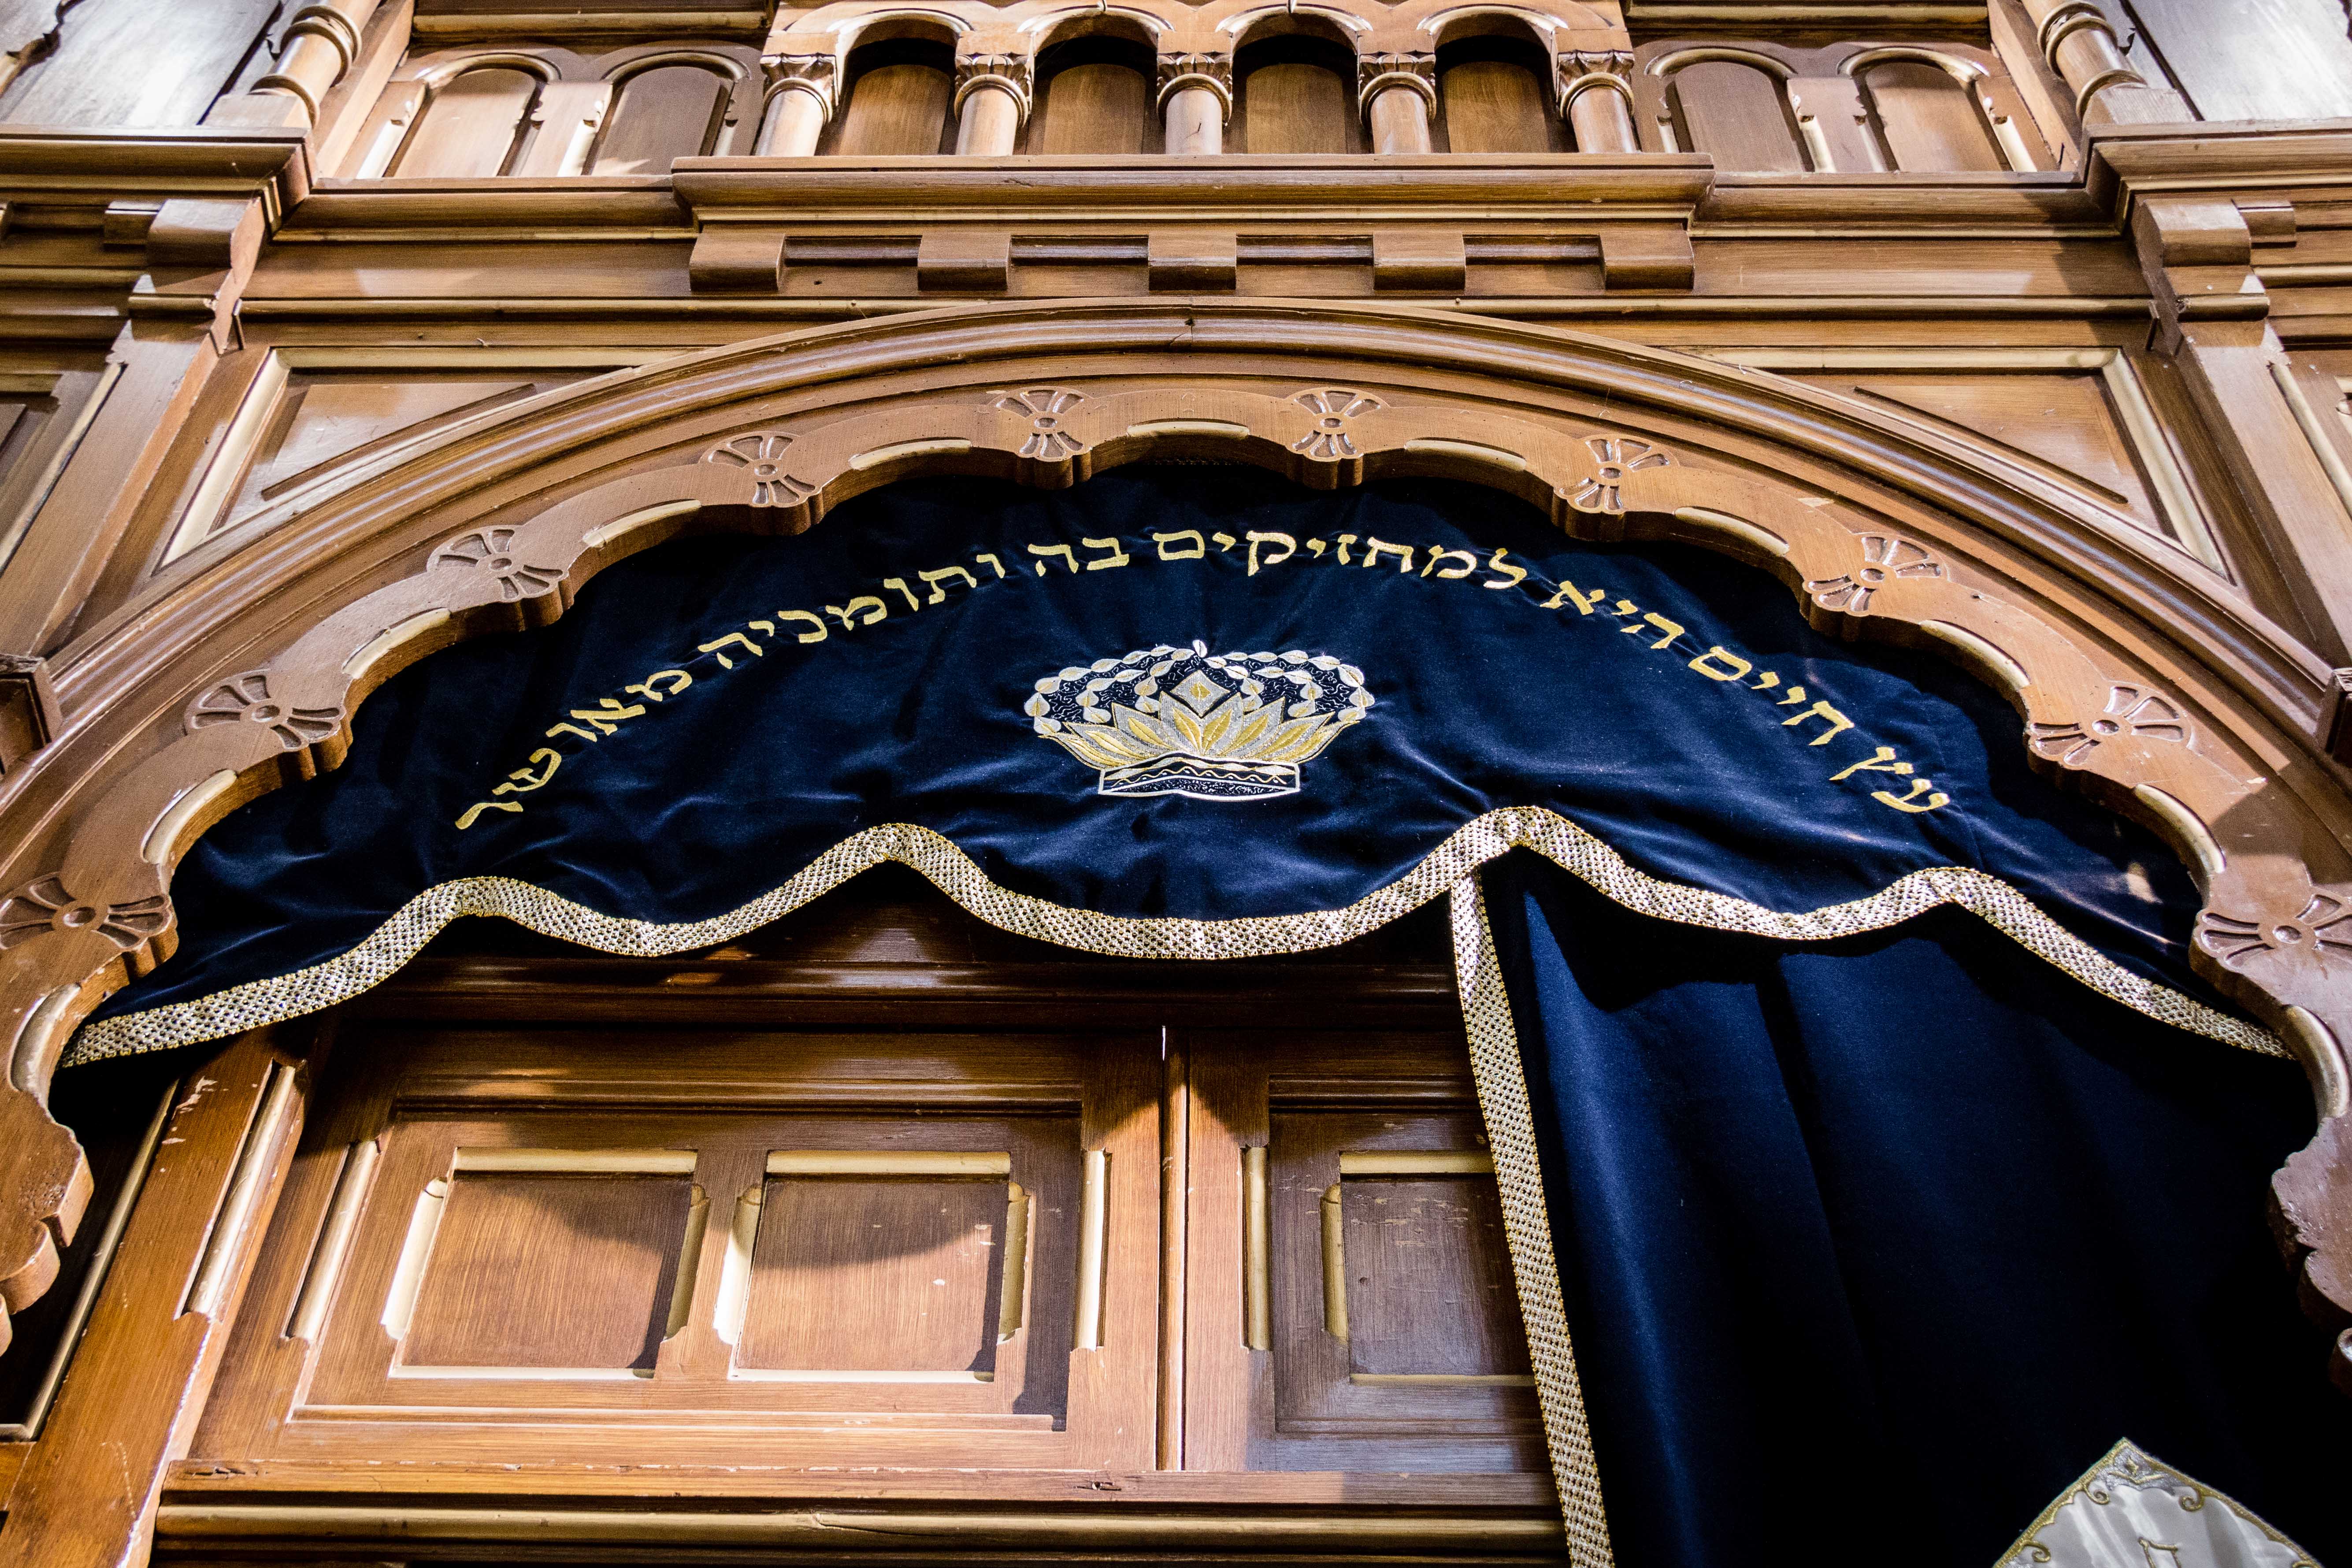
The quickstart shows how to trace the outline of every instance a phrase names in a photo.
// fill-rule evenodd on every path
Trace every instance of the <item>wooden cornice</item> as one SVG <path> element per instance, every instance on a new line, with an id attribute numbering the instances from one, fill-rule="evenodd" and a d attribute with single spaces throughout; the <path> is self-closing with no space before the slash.
<path id="1" fill-rule="evenodd" d="M 2091 197 L 2075 174 L 1773 174 L 1723 173 L 1717 175 L 1696 215 L 1701 237 L 1737 227 L 1804 228 L 1811 232 L 1843 235 L 1916 229 L 1951 237 L 1955 228 L 2015 230 L 2019 235 L 2046 236 L 2053 229 L 2112 235 L 2116 227 L 2112 213 Z"/>
<path id="2" fill-rule="evenodd" d="M 272 224 L 308 195 L 313 184 L 309 146 L 301 132 L 243 127 L 121 130 L 0 125 L 0 190 L 8 200 L 47 205 L 102 205 L 114 201 L 184 198 L 260 199 Z"/>
<path id="3" fill-rule="evenodd" d="M 1715 179 L 1712 160 L 1703 155 L 1642 154 L 1439 155 L 1342 159 L 1308 155 L 1233 155 L 1212 158 L 1129 157 L 679 159 L 671 184 L 699 224 L 734 222 L 854 224 L 970 221 L 997 224 L 1050 222 L 1089 227 L 1207 222 L 1455 220 L 1539 219 L 1588 227 L 1601 223 L 1687 221 Z"/>
<path id="4" fill-rule="evenodd" d="M 691 233 L 691 216 L 663 176 L 575 177 L 558 179 L 320 179 L 272 237 L 289 242 L 345 238 L 472 241 L 561 234 L 618 239 L 652 232 L 682 238 Z"/>
<path id="5" fill-rule="evenodd" d="M 2128 220 L 2130 204 L 2136 198 L 2157 194 L 2233 191 L 2311 192 L 2352 190 L 2352 119 L 2298 123 L 2131 125 L 2101 128 L 2091 136 L 2084 184 L 2088 196 L 2120 224 Z"/>

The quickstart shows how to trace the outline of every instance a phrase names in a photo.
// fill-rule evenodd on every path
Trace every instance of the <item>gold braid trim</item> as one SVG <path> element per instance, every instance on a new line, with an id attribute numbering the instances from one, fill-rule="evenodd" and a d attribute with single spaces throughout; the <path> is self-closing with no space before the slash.
<path id="1" fill-rule="evenodd" d="M 724 915 L 696 922 L 661 923 L 606 915 L 522 881 L 496 876 L 459 879 L 420 892 L 355 948 L 308 969 L 231 987 L 206 996 L 114 1017 L 83 1026 L 66 1058 L 68 1065 L 218 1038 L 342 1004 L 391 976 L 449 921 L 465 915 L 499 915 L 543 934 L 614 953 L 656 957 L 726 942 L 782 917 L 875 864 L 893 859 L 916 868 L 969 912 L 1001 928 L 1066 947 L 1130 958 L 1212 960 L 1307 951 L 1342 943 L 1391 921 L 1446 891 L 1477 867 L 1517 847 L 1535 849 L 1629 910 L 1681 923 L 1786 940 L 1825 941 L 1893 926 L 1945 903 L 1962 907 L 2093 989 L 2151 1017 L 2243 1049 L 2284 1058 L 2290 1054 L 2273 1034 L 2128 971 L 2062 927 L 2009 883 L 1969 868 L 1920 869 L 1861 900 L 1794 914 L 1644 875 L 1594 836 L 1546 807 L 1507 807 L 1487 813 L 1459 828 L 1402 878 L 1341 910 L 1218 921 L 1127 918 L 1064 907 L 999 888 L 952 842 L 924 826 L 879 825 L 841 841 L 772 892 Z"/>
<path id="2" fill-rule="evenodd" d="M 1603 1496 L 1577 1368 L 1552 1238 L 1523 1061 L 1478 879 L 1475 872 L 1451 889 L 1450 911 L 1459 990 L 1474 1075 L 1497 1181 L 1516 1286 L 1538 1394 L 1549 1454 L 1564 1519 L 1571 1568 L 1612 1568 L 1613 1559 Z"/>

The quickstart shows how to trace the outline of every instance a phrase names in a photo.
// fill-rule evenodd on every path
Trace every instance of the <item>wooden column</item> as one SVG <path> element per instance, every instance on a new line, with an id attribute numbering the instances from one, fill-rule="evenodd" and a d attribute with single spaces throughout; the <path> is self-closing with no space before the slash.
<path id="1" fill-rule="evenodd" d="M 1570 53 L 1559 56 L 1560 116 L 1570 131 L 1575 149 L 1580 153 L 1637 153 L 1640 149 L 1626 73 L 1632 62 L 1630 53 Z"/>
<path id="2" fill-rule="evenodd" d="M 1360 65 L 1360 110 L 1365 119 L 1373 153 L 1424 154 L 1433 152 L 1432 123 L 1437 110 L 1433 57 L 1424 54 L 1386 54 L 1366 57 Z"/>
<path id="3" fill-rule="evenodd" d="M 1001 156 L 1014 153 L 1029 109 L 1031 67 L 1026 56 L 990 55 L 962 58 L 958 61 L 954 109 L 960 120 L 956 150 L 959 156 Z"/>
<path id="4" fill-rule="evenodd" d="M 1213 155 L 1223 153 L 1223 133 L 1232 111 L 1232 58 L 1226 54 L 1191 54 L 1161 57 L 1159 61 L 1157 101 L 1165 117 L 1164 152 L 1172 155 Z"/>
<path id="5" fill-rule="evenodd" d="M 2092 0 L 2025 0 L 2027 12 L 2038 29 L 2038 41 L 2046 58 L 2074 93 L 2076 113 L 2086 127 L 2099 124 L 2188 121 L 2195 118 L 2177 92 L 2151 86 L 2127 61 L 2106 16 Z"/>
<path id="6" fill-rule="evenodd" d="M 772 57 L 762 61 L 770 81 L 754 155 L 798 158 L 814 155 L 835 108 L 835 61 L 831 56 Z"/>
<path id="7" fill-rule="evenodd" d="M 284 95 L 302 105 L 305 124 L 317 125 L 325 96 L 357 58 L 362 33 L 377 7 L 377 0 L 327 0 L 302 7 L 286 29 L 276 69 L 260 79 L 251 90 L 257 95 Z"/>

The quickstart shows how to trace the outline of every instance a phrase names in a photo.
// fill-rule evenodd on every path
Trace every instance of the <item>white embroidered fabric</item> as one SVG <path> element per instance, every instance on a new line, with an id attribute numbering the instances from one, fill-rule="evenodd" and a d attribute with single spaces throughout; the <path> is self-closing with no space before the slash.
<path id="1" fill-rule="evenodd" d="M 2287 1538 L 2225 1495 L 2212 1490 L 2141 1450 L 2126 1437 L 2053 1503 L 2001 1559 L 1996 1568 L 2319 1568 L 2315 1561 Z"/>

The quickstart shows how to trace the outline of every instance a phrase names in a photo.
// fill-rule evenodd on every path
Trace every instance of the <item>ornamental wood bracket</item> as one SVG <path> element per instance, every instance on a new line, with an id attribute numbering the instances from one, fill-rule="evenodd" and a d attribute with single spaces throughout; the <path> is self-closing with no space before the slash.
<path id="1" fill-rule="evenodd" d="M 1361 248 L 1379 288 L 1458 291 L 1478 252 L 1463 248 L 1467 226 L 1497 243 L 1540 244 L 1598 259 L 1606 289 L 1689 290 L 1696 279 L 1689 223 L 1714 184 L 1712 161 L 1702 155 L 1572 154 L 1509 158 L 1463 155 L 1395 156 L 1357 163 L 1238 153 L 1210 160 L 1024 157 L 866 160 L 678 159 L 671 183 L 698 230 L 689 277 L 697 291 L 778 291 L 796 242 L 871 260 L 912 247 L 920 289 L 986 292 L 1008 289 L 1029 245 L 1150 266 L 1153 288 L 1231 286 L 1172 280 L 1215 273 L 1222 246 L 1235 246 L 1234 268 L 1287 243 Z M 1173 263 L 1190 250 L 1209 258 L 1199 268 Z"/>

